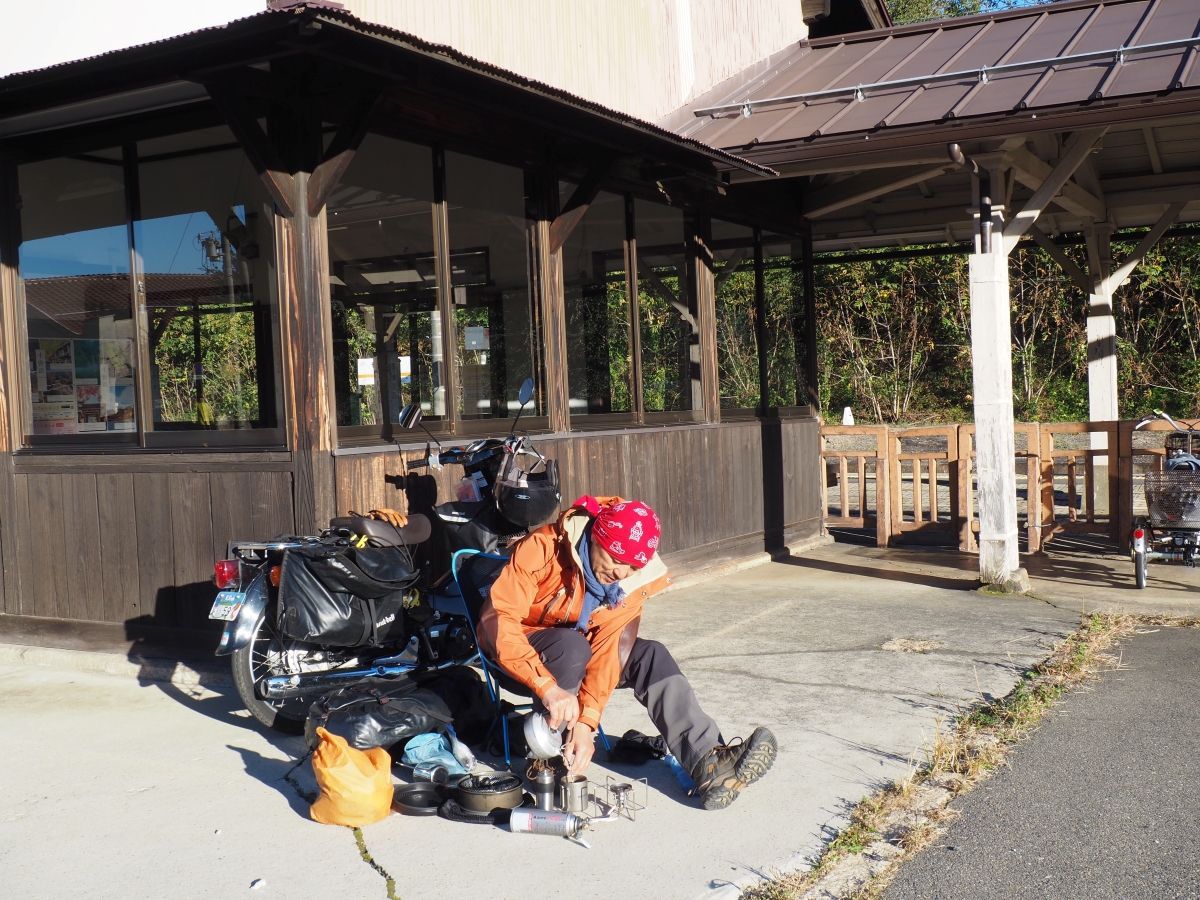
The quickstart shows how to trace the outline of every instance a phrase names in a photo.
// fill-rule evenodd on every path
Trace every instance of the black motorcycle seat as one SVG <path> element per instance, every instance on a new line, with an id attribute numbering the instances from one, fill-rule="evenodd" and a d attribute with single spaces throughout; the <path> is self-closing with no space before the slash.
<path id="1" fill-rule="evenodd" d="M 365 535 L 378 542 L 392 546 L 410 546 L 422 543 L 431 537 L 432 529 L 429 519 L 424 514 L 415 514 L 408 517 L 408 523 L 403 527 L 398 529 L 384 521 L 362 516 L 339 517 L 331 519 L 330 526 L 334 528 L 346 528 L 358 535 Z"/>

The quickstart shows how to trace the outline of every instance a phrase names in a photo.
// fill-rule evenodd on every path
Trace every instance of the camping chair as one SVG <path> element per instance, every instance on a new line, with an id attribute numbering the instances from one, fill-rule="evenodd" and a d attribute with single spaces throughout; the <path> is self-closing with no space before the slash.
<path id="1" fill-rule="evenodd" d="M 478 589 L 480 585 L 490 585 L 498 577 L 501 570 L 509 561 L 508 557 L 485 553 L 470 548 L 454 552 L 451 561 L 451 572 L 462 599 L 462 610 L 455 610 L 466 617 L 478 650 L 477 658 L 496 712 L 486 740 L 490 740 L 498 720 L 501 725 L 504 754 L 506 766 L 511 767 L 508 718 L 504 711 L 501 695 L 501 688 L 519 696 L 533 698 L 528 689 L 506 673 L 496 664 L 488 660 L 479 642 L 475 623 L 483 604 L 483 593 Z M 611 752 L 611 747 L 602 727 L 598 726 L 598 733 L 606 751 Z M 514 706 L 515 711 L 528 712 L 532 710 L 532 702 Z M 472 564 L 464 579 L 459 577 L 468 562 Z"/>

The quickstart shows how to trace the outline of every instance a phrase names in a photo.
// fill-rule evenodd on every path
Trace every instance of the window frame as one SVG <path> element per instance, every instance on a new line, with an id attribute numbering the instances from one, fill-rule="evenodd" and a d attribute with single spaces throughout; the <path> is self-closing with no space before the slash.
<path id="1" fill-rule="evenodd" d="M 151 421 L 152 401 L 150 396 L 149 329 L 141 293 L 134 231 L 139 213 L 137 141 L 185 133 L 221 122 L 198 116 L 195 121 L 137 122 L 118 129 L 117 135 L 105 130 L 64 147 L 51 144 L 50 152 L 0 154 L 0 208 L 9 212 L 0 219 L 0 320 L 18 343 L 9 346 L 7 374 L 10 384 L 15 384 L 9 405 L 10 450 L 14 452 L 50 453 L 133 452 L 149 450 L 186 450 L 192 452 L 218 452 L 241 449 L 287 450 L 286 398 L 276 373 L 283 347 L 278 302 L 282 295 L 277 243 L 274 239 L 269 261 L 273 269 L 270 326 L 273 368 L 271 376 L 275 407 L 275 426 L 262 428 L 153 430 Z M 33 435 L 28 364 L 28 334 L 19 254 L 21 228 L 18 165 L 74 156 L 118 146 L 122 147 L 124 221 L 130 265 L 130 300 L 138 368 L 134 381 L 138 428 L 131 432 L 93 432 L 71 435 Z M 233 149 L 233 145 L 227 143 L 190 150 L 187 155 Z M 272 220 L 263 226 L 273 235 L 278 214 L 273 208 Z"/>
<path id="2" fill-rule="evenodd" d="M 440 314 L 442 346 L 449 349 L 457 346 L 457 321 L 451 268 L 450 205 L 446 196 L 446 147 L 439 143 L 416 140 L 407 136 L 399 137 L 387 130 L 371 131 L 382 136 L 429 148 L 431 152 L 433 173 L 432 233 L 438 309 Z M 464 418 L 458 408 L 458 373 L 456 356 L 451 352 L 444 352 L 443 386 L 447 397 L 446 415 L 440 419 L 422 420 L 430 435 L 443 439 L 495 437 L 508 435 L 515 417 Z M 395 423 L 384 421 L 380 425 L 336 426 L 338 449 L 405 447 L 426 434 L 423 430 L 405 431 Z M 533 338 L 539 372 L 534 375 L 538 388 L 544 392 L 544 381 L 549 376 L 539 299 L 534 293 L 531 297 Z M 520 417 L 521 433 L 549 434 L 549 415 L 526 415 Z M 527 183 L 539 175 L 531 169 L 454 147 L 453 152 L 513 168 L 523 173 Z M 378 345 L 375 354 L 376 371 L 382 371 Z M 526 244 L 533 240 L 533 228 L 527 230 Z M 538 284 L 531 279 L 528 290 L 535 292 Z"/>

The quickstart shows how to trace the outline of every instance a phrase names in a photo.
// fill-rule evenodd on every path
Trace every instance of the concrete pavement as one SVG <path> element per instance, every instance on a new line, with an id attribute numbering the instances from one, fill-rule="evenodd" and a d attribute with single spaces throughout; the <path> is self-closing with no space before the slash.
<path id="1" fill-rule="evenodd" d="M 762 874 L 799 867 L 844 823 L 847 810 L 860 798 L 903 774 L 939 722 L 979 697 L 1005 695 L 1023 670 L 1078 625 L 1077 609 L 1024 598 L 986 597 L 972 591 L 974 574 L 841 544 L 672 592 L 650 603 L 641 632 L 672 647 L 703 703 L 731 738 L 763 723 L 775 730 L 781 750 L 774 770 L 726 811 L 707 814 L 685 795 L 663 763 L 625 769 L 619 774 L 650 779 L 650 805 L 636 821 L 598 825 L 589 851 L 555 838 L 514 836 L 499 828 L 393 816 L 363 831 L 372 856 L 397 879 L 397 895 L 409 900 L 453 897 L 535 899 L 607 892 L 666 898 L 733 897 Z M 0 793 L 0 863 L 6 894 L 34 900 L 87 891 L 88 897 L 223 897 L 237 895 L 261 878 L 256 894 L 294 898 L 384 898 L 384 882 L 361 858 L 349 830 L 314 824 L 285 776 L 303 750 L 298 741 L 258 730 L 226 689 L 153 683 L 54 668 L 0 664 L 0 720 L 10 752 Z M 631 694 L 619 691 L 603 717 L 609 734 L 653 728 Z M 923 655 L 879 649 L 896 637 L 941 644 Z M 312 784 L 307 763 L 292 775 Z M 602 783 L 608 771 L 595 765 L 590 777 Z"/>
<path id="2" fill-rule="evenodd" d="M 1200 832 L 1197 827 L 1200 792 L 1200 629 L 1169 628 L 1127 639 L 1118 648 L 1124 666 L 1068 697 L 1030 738 L 1014 750 L 1007 768 L 951 805 L 963 814 L 934 845 L 903 865 L 884 900 L 997 900 L 1018 897 L 1028 900 L 1150 900 L 1200 897 Z"/>

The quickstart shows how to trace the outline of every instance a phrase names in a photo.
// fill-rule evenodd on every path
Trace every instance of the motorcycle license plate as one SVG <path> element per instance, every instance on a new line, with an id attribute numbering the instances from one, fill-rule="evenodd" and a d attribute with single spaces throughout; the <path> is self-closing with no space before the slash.
<path id="1" fill-rule="evenodd" d="M 217 595 L 209 615 L 209 619 L 228 621 L 234 620 L 245 598 L 245 592 L 221 591 Z"/>

